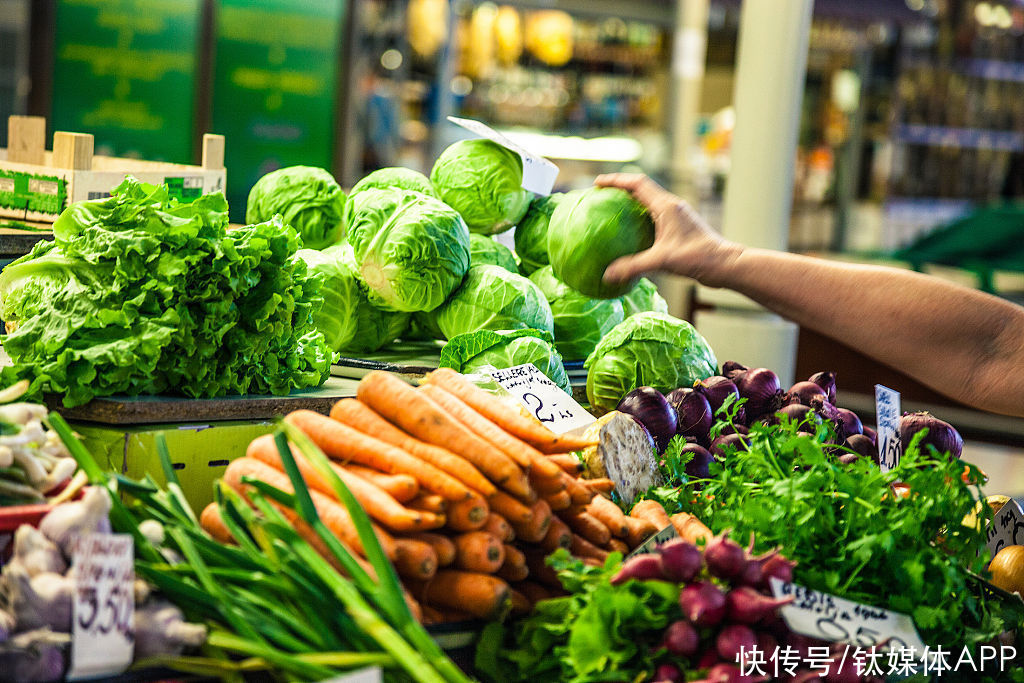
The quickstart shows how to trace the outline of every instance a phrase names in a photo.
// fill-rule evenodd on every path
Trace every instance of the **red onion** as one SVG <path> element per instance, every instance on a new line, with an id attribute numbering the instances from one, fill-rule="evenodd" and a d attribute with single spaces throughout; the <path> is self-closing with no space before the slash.
<path id="1" fill-rule="evenodd" d="M 733 396 L 735 401 L 741 397 L 734 381 L 722 376 L 712 376 L 697 383 L 694 388 L 708 399 L 712 414 L 715 415 L 729 396 Z M 745 407 L 741 406 L 737 411 L 734 419 L 738 422 L 745 422 Z"/>
<path id="2" fill-rule="evenodd" d="M 867 426 L 862 426 L 862 434 L 870 439 L 873 444 L 877 444 L 877 435 L 875 429 Z"/>
<path id="3" fill-rule="evenodd" d="M 962 453 L 963 441 L 961 435 L 950 424 L 939 419 L 927 412 L 905 413 L 900 420 L 900 440 L 904 448 L 909 444 L 915 434 L 924 429 L 928 430 L 920 444 L 923 453 L 928 453 L 928 445 L 933 446 L 940 454 L 948 453 L 951 459 L 959 459 Z"/>
<path id="4" fill-rule="evenodd" d="M 745 434 L 734 433 L 719 436 L 713 440 L 709 450 L 714 456 L 725 457 L 729 447 L 733 447 L 735 450 L 746 451 L 749 447 L 750 443 Z"/>
<path id="5" fill-rule="evenodd" d="M 866 436 L 862 434 L 853 434 L 846 439 L 844 446 L 854 452 L 858 455 L 870 458 L 877 463 L 879 460 L 879 455 L 874 443 Z"/>
<path id="6" fill-rule="evenodd" d="M 764 368 L 758 368 L 747 371 L 737 383 L 740 396 L 747 399 L 746 410 L 748 418 L 752 420 L 759 418 L 765 414 L 773 413 L 782 406 L 784 395 L 777 375 L 771 370 Z"/>
<path id="7" fill-rule="evenodd" d="M 847 437 L 854 435 L 858 435 L 863 433 L 863 426 L 859 416 L 851 410 L 844 408 L 837 408 L 836 412 L 843 428 L 843 435 Z"/>
<path id="8" fill-rule="evenodd" d="M 650 387 L 645 386 L 635 389 L 622 398 L 617 406 L 616 411 L 631 415 L 645 427 L 654 439 L 657 450 L 662 451 L 677 431 L 677 418 L 675 410 L 661 393 Z"/>
<path id="9" fill-rule="evenodd" d="M 834 372 L 828 371 L 815 373 L 807 380 L 821 387 L 826 396 L 829 401 L 834 404 L 836 400 L 836 376 Z"/>
<path id="10" fill-rule="evenodd" d="M 815 396 L 820 396 L 827 399 L 825 391 L 818 385 L 809 381 L 802 381 L 795 384 L 791 387 L 788 393 L 789 396 L 796 399 L 799 403 L 806 406 L 810 406 L 810 399 Z"/>
<path id="11" fill-rule="evenodd" d="M 714 459 L 710 452 L 703 447 L 697 444 L 688 443 L 681 450 L 682 453 L 692 453 L 693 457 L 685 466 L 685 472 L 689 477 L 697 479 L 705 479 L 709 477 L 709 466 Z"/>
<path id="12" fill-rule="evenodd" d="M 785 416 L 800 423 L 807 421 L 814 426 L 819 423 L 820 419 L 816 413 L 809 407 L 800 403 L 795 403 L 784 406 L 778 410 L 770 421 L 777 424 L 780 416 Z M 811 427 L 812 432 L 814 427 Z"/>
<path id="13" fill-rule="evenodd" d="M 725 424 L 720 432 L 720 436 L 725 436 L 731 434 L 740 434 L 745 435 L 749 434 L 749 429 L 747 426 L 740 424 Z"/>
<path id="14" fill-rule="evenodd" d="M 747 372 L 749 368 L 735 361 L 724 361 L 722 368 L 722 375 L 734 382 L 738 381 L 738 377 Z"/>
<path id="15" fill-rule="evenodd" d="M 678 388 L 671 392 L 666 399 L 675 410 L 678 433 L 690 436 L 695 436 L 699 442 L 708 443 L 708 433 L 713 422 L 712 410 L 706 396 L 690 388 Z"/>

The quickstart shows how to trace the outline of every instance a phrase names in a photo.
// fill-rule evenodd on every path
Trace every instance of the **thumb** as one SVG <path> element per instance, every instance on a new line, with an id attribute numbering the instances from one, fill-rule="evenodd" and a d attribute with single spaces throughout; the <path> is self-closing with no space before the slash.
<path id="1" fill-rule="evenodd" d="M 659 259 L 654 249 L 649 249 L 639 253 L 621 257 L 612 262 L 605 271 L 603 279 L 608 282 L 618 282 L 627 281 L 660 268 Z"/>

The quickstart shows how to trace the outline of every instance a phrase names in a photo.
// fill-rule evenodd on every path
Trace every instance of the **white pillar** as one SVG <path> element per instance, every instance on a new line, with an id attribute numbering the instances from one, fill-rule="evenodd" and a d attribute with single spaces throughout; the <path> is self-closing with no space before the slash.
<path id="1" fill-rule="evenodd" d="M 813 0 L 744 0 L 741 16 L 734 97 L 736 123 L 732 141 L 730 171 L 725 194 L 722 232 L 726 238 L 751 246 L 780 250 L 787 249 L 796 144 L 801 110 Z M 697 313 L 695 323 L 721 360 L 735 360 L 745 364 L 768 367 L 776 371 L 784 383 L 793 381 L 797 332 L 797 326 L 770 313 L 735 293 L 701 287 L 698 291 L 699 301 L 716 306 L 714 311 Z"/>

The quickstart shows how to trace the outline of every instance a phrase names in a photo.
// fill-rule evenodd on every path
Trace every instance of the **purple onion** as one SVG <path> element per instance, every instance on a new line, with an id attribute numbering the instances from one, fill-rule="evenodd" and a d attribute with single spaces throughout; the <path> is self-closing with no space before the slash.
<path id="1" fill-rule="evenodd" d="M 724 361 L 722 368 L 722 375 L 735 383 L 738 383 L 738 378 L 740 377 L 750 369 L 745 366 L 735 361 Z"/>
<path id="2" fill-rule="evenodd" d="M 853 434 L 846 439 L 844 443 L 845 447 L 855 452 L 857 458 L 861 456 L 871 458 L 876 464 L 879 460 L 879 455 L 876 447 L 873 441 L 868 437 L 863 434 Z"/>
<path id="3" fill-rule="evenodd" d="M 710 452 L 702 446 L 688 443 L 681 449 L 681 453 L 692 453 L 693 457 L 685 466 L 685 472 L 688 477 L 699 479 L 705 479 L 709 477 L 709 466 L 714 459 Z"/>
<path id="4" fill-rule="evenodd" d="M 749 429 L 747 426 L 740 424 L 725 424 L 720 432 L 720 436 L 724 436 L 732 434 L 738 434 L 745 435 L 749 434 Z"/>
<path id="5" fill-rule="evenodd" d="M 766 368 L 755 368 L 747 371 L 737 382 L 737 387 L 741 396 L 747 399 L 746 407 L 749 420 L 759 419 L 762 415 L 773 413 L 783 405 L 784 393 L 781 387 L 778 376 L 772 371 Z"/>
<path id="6" fill-rule="evenodd" d="M 920 444 L 922 452 L 928 453 L 928 445 L 933 446 L 940 454 L 948 453 L 951 459 L 959 459 L 962 453 L 963 441 L 961 435 L 950 424 L 939 419 L 927 412 L 906 413 L 901 417 L 899 429 L 901 442 L 905 448 L 920 430 L 928 429 L 927 433 L 923 438 Z"/>
<path id="7" fill-rule="evenodd" d="M 836 376 L 834 372 L 828 371 L 815 373 L 807 380 L 821 387 L 827 398 L 833 405 L 836 401 Z"/>
<path id="8" fill-rule="evenodd" d="M 827 399 L 826 393 L 819 385 L 809 381 L 804 381 L 795 383 L 789 390 L 788 395 L 803 405 L 810 406 L 810 399 L 815 396 L 820 396 Z"/>
<path id="9" fill-rule="evenodd" d="M 697 383 L 693 389 L 703 394 L 707 398 L 713 416 L 717 413 L 728 397 L 733 396 L 735 401 L 741 398 L 737 387 L 733 381 L 723 376 L 712 376 Z M 738 410 L 734 420 L 745 423 L 745 409 L 742 405 Z"/>
<path id="10" fill-rule="evenodd" d="M 695 436 L 699 443 L 708 443 L 708 433 L 713 423 L 712 410 L 706 397 L 701 393 L 690 388 L 678 388 L 671 392 L 666 399 L 675 410 L 678 433 L 688 436 Z"/>
<path id="11" fill-rule="evenodd" d="M 872 444 L 877 444 L 877 434 L 874 428 L 867 426 L 862 426 L 862 434 L 867 437 L 871 440 Z"/>
<path id="12" fill-rule="evenodd" d="M 843 408 L 837 408 L 836 412 L 843 429 L 843 436 L 848 437 L 855 435 L 859 435 L 863 433 L 863 426 L 859 417 L 851 410 Z"/>
<path id="13" fill-rule="evenodd" d="M 727 448 L 731 446 L 738 450 L 748 450 L 750 443 L 746 436 L 738 433 L 732 433 L 719 436 L 713 440 L 709 450 L 714 456 L 725 457 Z"/>
<path id="14" fill-rule="evenodd" d="M 650 387 L 645 386 L 635 389 L 622 398 L 617 406 L 616 410 L 630 415 L 639 421 L 648 431 L 653 438 L 658 452 L 662 451 L 677 431 L 677 418 L 675 410 L 661 393 Z"/>

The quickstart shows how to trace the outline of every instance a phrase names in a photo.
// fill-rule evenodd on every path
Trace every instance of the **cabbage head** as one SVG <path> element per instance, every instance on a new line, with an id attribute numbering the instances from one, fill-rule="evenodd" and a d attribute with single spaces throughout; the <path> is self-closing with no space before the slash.
<path id="1" fill-rule="evenodd" d="M 322 168 L 303 166 L 293 166 L 276 170 L 261 177 L 249 192 L 247 205 L 246 222 L 252 224 L 268 221 L 276 214 L 281 214 L 284 223 L 292 226 L 300 234 L 305 248 L 319 249 L 332 245 L 344 237 L 345 224 L 342 215 L 345 199 L 343 191 L 330 173 Z"/>
<path id="2" fill-rule="evenodd" d="M 499 266 L 513 273 L 519 273 L 514 255 L 507 247 L 488 236 L 472 233 L 470 237 L 470 265 L 494 265 Z"/>
<path id="3" fill-rule="evenodd" d="M 376 170 L 365 176 L 352 187 L 344 209 L 344 221 L 346 225 L 350 222 L 350 214 L 353 206 L 352 199 L 361 192 L 368 189 L 386 189 L 390 188 L 407 190 L 419 192 L 436 198 L 437 194 L 429 180 L 425 175 L 414 170 L 401 167 L 389 167 Z"/>
<path id="4" fill-rule="evenodd" d="M 436 311 L 435 317 L 438 327 L 448 340 L 457 335 L 480 330 L 510 330 L 531 328 L 553 333 L 553 318 L 549 304 L 538 287 L 526 278 L 494 265 L 480 265 L 471 267 L 463 283 L 448 302 Z"/>
<path id="5" fill-rule="evenodd" d="M 553 314 L 555 346 L 564 359 L 570 361 L 585 360 L 594 349 L 601 338 L 624 319 L 622 302 L 617 299 L 593 299 L 577 292 L 554 277 L 550 264 L 536 271 L 528 278 L 537 285 L 547 298 Z"/>
<path id="6" fill-rule="evenodd" d="M 518 223 L 528 210 L 533 194 L 521 187 L 523 169 L 522 160 L 518 154 L 494 142 L 484 139 L 473 139 L 456 142 L 445 149 L 434 164 L 430 178 L 441 199 L 459 212 L 472 232 L 489 235 L 504 232 Z"/>
<path id="7" fill-rule="evenodd" d="M 548 226 L 552 214 L 560 198 L 564 197 L 564 193 L 556 193 L 549 196 L 536 197 L 531 203 L 530 207 L 523 219 L 517 224 L 514 235 L 516 253 L 519 257 L 520 261 L 519 269 L 521 273 L 528 276 L 536 270 L 549 264 L 547 241 Z"/>
<path id="8" fill-rule="evenodd" d="M 331 351 L 364 352 L 373 352 L 393 341 L 404 333 L 409 323 L 410 314 L 383 310 L 371 304 L 365 285 L 360 281 L 351 245 L 341 244 L 322 250 L 302 249 L 296 255 L 305 261 L 309 273 L 321 273 L 324 279 L 320 290 L 325 302 L 322 309 L 313 315 L 313 323 L 324 336 Z"/>
<path id="9" fill-rule="evenodd" d="M 718 363 L 706 340 L 687 322 L 662 313 L 644 312 L 629 317 L 610 331 L 601 341 L 584 363 L 588 371 L 586 388 L 589 402 L 594 409 L 600 412 L 613 410 L 624 395 L 638 386 L 650 386 L 665 394 L 679 387 L 690 387 L 695 381 L 715 375 Z"/>
<path id="10" fill-rule="evenodd" d="M 651 311 L 668 314 L 668 305 L 664 298 L 659 294 L 655 283 L 647 278 L 640 278 L 632 289 L 621 297 L 625 317 L 629 317 L 637 313 Z"/>
<path id="11" fill-rule="evenodd" d="M 464 222 L 457 212 L 439 200 L 418 192 L 396 189 L 367 189 L 354 196 L 347 241 L 352 245 L 360 276 L 369 289 L 374 303 L 386 309 L 406 312 L 429 311 L 439 306 L 459 286 L 469 267 L 469 233 Z"/>
<path id="12" fill-rule="evenodd" d="M 548 255 L 556 277 L 583 294 L 595 298 L 617 298 L 628 292 L 636 282 L 609 283 L 603 280 L 605 269 L 617 258 L 645 250 L 652 245 L 654 238 L 654 225 L 645 207 L 624 190 L 608 187 L 591 187 L 569 193 L 557 203 L 548 226 Z"/>
<path id="13" fill-rule="evenodd" d="M 456 335 L 441 350 L 440 367 L 450 367 L 462 373 L 475 372 L 488 365 L 500 369 L 531 363 L 563 390 L 571 394 L 571 387 L 559 353 L 552 345 L 550 333 L 541 330 L 525 329 L 497 331 L 485 330 Z"/>

